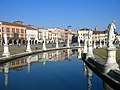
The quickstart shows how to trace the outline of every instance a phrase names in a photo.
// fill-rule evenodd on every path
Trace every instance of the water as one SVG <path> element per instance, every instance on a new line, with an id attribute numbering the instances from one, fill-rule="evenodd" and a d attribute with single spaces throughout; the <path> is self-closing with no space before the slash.
<path id="1" fill-rule="evenodd" d="M 94 73 L 85 65 L 81 59 L 77 59 L 81 57 L 79 56 L 76 56 L 77 52 L 72 50 L 62 50 L 60 51 L 52 51 L 48 53 L 43 53 L 26 57 L 13 61 L 12 61 L 0 66 L 0 90 L 104 90 L 104 88 L 106 84 Z"/>

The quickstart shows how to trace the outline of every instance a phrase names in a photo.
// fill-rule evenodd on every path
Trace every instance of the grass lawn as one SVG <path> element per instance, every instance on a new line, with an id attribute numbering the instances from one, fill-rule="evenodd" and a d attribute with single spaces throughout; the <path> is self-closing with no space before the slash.
<path id="1" fill-rule="evenodd" d="M 106 59 L 107 55 L 107 53 L 106 48 L 98 48 L 100 49 L 96 49 L 94 50 L 94 54 L 95 54 L 105 59 Z M 120 65 L 120 47 L 117 47 L 116 57 L 117 55 L 116 59 L 118 64 Z"/>
<path id="2" fill-rule="evenodd" d="M 14 54 L 21 53 L 26 51 L 26 49 L 16 48 L 18 49 L 12 50 L 14 49 L 10 50 L 10 54 Z M 2 56 L 3 51 L 1 49 L 0 52 L 0 56 Z M 32 50 L 35 50 L 35 48 L 32 48 Z"/>

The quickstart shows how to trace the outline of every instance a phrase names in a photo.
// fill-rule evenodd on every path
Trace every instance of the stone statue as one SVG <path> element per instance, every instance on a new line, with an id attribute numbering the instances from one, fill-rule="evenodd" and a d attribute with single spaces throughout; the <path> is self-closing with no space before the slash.
<path id="1" fill-rule="evenodd" d="M 110 47 L 114 46 L 113 44 L 114 38 L 115 40 L 115 36 L 114 32 L 116 28 L 115 23 L 115 21 L 112 21 L 108 26 L 108 47 Z"/>
<path id="2" fill-rule="evenodd" d="M 6 45 L 7 43 L 7 36 L 5 32 L 4 34 L 4 41 Z"/>

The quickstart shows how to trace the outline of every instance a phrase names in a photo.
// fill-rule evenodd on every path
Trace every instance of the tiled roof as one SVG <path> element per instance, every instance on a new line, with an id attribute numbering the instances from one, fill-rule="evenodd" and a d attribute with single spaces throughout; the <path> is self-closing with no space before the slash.
<path id="1" fill-rule="evenodd" d="M 29 25 L 23 25 L 12 22 L 1 21 L 0 22 L 2 22 L 3 25 L 16 26 L 21 27 L 25 27 L 26 29 L 33 30 L 38 30 L 38 29 L 33 27 Z"/>
<path id="2" fill-rule="evenodd" d="M 93 29 L 83 28 L 81 29 L 78 30 L 81 31 L 83 30 L 84 31 L 92 30 Z"/>
<path id="3" fill-rule="evenodd" d="M 108 32 L 108 30 L 103 30 L 105 31 L 93 31 L 93 34 L 104 34 Z"/>
<path id="4" fill-rule="evenodd" d="M 29 26 L 30 25 L 25 25 L 26 29 L 33 30 L 37 30 L 39 29 Z"/>
<path id="5" fill-rule="evenodd" d="M 3 25 L 15 26 L 24 27 L 26 26 L 14 23 L 3 21 L 0 21 L 1 22 L 2 22 Z"/>

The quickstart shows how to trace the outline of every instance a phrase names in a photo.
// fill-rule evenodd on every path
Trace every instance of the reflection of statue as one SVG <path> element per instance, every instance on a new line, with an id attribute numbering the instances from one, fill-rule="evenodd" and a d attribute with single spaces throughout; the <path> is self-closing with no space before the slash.
<path id="1" fill-rule="evenodd" d="M 5 77 L 4 82 L 6 87 L 8 84 L 8 79 L 9 67 L 9 63 L 6 63 L 4 66 L 4 71 Z"/>
<path id="2" fill-rule="evenodd" d="M 92 84 L 91 85 L 92 74 L 92 70 L 91 69 L 87 67 L 87 71 L 88 71 L 87 75 L 88 81 L 88 90 L 91 90 Z"/>
<path id="3" fill-rule="evenodd" d="M 109 47 L 113 46 L 113 42 L 115 38 L 115 36 L 114 32 L 116 28 L 115 23 L 115 21 L 112 21 L 108 26 L 108 47 Z"/>

